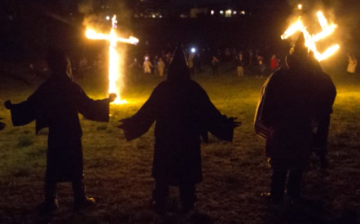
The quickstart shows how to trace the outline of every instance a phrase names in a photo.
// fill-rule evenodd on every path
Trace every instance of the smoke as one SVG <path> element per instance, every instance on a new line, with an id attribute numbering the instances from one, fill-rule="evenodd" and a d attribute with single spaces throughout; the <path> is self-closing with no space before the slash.
<path id="1" fill-rule="evenodd" d="M 313 22 L 318 20 L 316 14 L 319 10 L 323 12 L 329 23 L 336 23 L 335 12 L 336 9 L 339 8 L 339 1 L 313 0 L 301 0 L 303 1 L 295 0 L 287 0 L 289 5 L 293 10 L 292 14 L 288 20 L 290 24 L 291 23 L 298 19 L 299 15 L 310 33 L 314 33 L 319 32 L 320 24 Z M 300 11 L 297 5 L 302 4 L 302 8 Z"/>
<path id="2" fill-rule="evenodd" d="M 79 3 L 78 7 L 79 13 L 83 14 L 84 16 L 83 22 L 82 24 L 85 28 L 89 28 L 99 30 L 99 29 L 102 30 L 102 25 L 100 21 L 101 21 L 98 15 L 94 12 L 95 4 L 93 0 L 83 0 Z"/>
<path id="3" fill-rule="evenodd" d="M 347 39 L 351 37 L 352 30 L 357 29 L 360 18 L 359 9 L 360 11 L 360 1 L 356 0 L 348 0 L 344 1 L 332 0 L 301 0 L 303 1 L 295 0 L 287 0 L 288 4 L 294 9 L 292 16 L 290 18 L 294 19 L 296 15 L 296 19 L 299 14 L 296 9 L 300 1 L 303 6 L 303 10 L 302 17 L 306 24 L 310 24 L 314 25 L 313 18 L 317 11 L 321 10 L 324 14 L 327 19 L 330 23 L 334 23 L 338 25 L 338 29 L 335 33 L 340 33 L 343 38 Z M 310 29 L 314 27 L 310 26 L 307 28 Z"/>
<path id="4" fill-rule="evenodd" d="M 98 1 L 92 0 L 83 0 L 79 3 L 78 8 L 79 12 L 84 15 L 83 23 L 82 23 L 85 28 L 89 28 L 101 31 L 108 31 L 111 24 L 111 20 L 104 19 L 107 17 L 111 18 L 116 15 L 118 23 L 117 22 L 118 30 L 127 35 L 131 33 L 129 30 L 131 30 L 131 18 L 132 14 L 131 12 L 123 1 L 112 0 L 105 2 L 107 3 L 102 3 Z"/>
<path id="5" fill-rule="evenodd" d="M 79 4 L 78 9 L 79 7 L 79 12 L 83 14 L 87 15 L 92 13 L 94 8 L 94 1 L 92 0 L 82 0 Z"/>

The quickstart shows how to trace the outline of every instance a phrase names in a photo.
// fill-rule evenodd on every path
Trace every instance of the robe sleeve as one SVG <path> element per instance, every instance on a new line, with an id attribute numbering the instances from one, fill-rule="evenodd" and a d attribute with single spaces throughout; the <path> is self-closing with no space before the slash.
<path id="1" fill-rule="evenodd" d="M 109 120 L 109 104 L 110 102 L 108 98 L 100 100 L 94 100 L 88 97 L 84 91 L 78 86 L 77 94 L 76 97 L 76 101 L 78 112 L 82 114 L 85 118 L 90 120 L 104 122 L 108 122 Z"/>
<path id="2" fill-rule="evenodd" d="M 18 104 L 13 104 L 11 107 L 11 114 L 12 122 L 14 126 L 20 126 L 28 124 L 32 122 L 36 117 L 36 113 L 34 109 L 29 103 L 28 101 L 25 101 Z"/>
<path id="3" fill-rule="evenodd" d="M 277 123 L 277 114 L 276 112 L 279 107 L 279 98 L 277 89 L 281 88 L 281 84 L 280 84 L 278 79 L 278 75 L 279 71 L 272 74 L 265 83 L 263 87 L 261 95 L 261 99 L 258 106 L 262 108 L 258 108 L 257 114 L 259 121 L 262 125 L 268 129 L 276 123 Z"/>
<path id="4" fill-rule="evenodd" d="M 18 104 L 12 104 L 11 108 L 11 112 L 12 122 L 14 126 L 20 126 L 25 125 L 30 123 L 39 117 L 39 111 L 41 111 L 40 104 L 39 106 L 39 101 L 41 101 L 42 93 L 42 86 L 40 86 L 27 100 L 22 102 Z"/>
<path id="5" fill-rule="evenodd" d="M 159 108 L 158 99 L 157 95 L 159 95 L 158 92 L 159 92 L 159 88 L 157 86 L 149 98 L 136 114 L 129 118 L 122 120 L 122 125 L 119 126 L 124 130 L 124 132 L 125 138 L 129 141 L 138 138 L 147 132 L 150 128 L 156 119 L 157 115 L 157 109 Z"/>
<path id="6" fill-rule="evenodd" d="M 200 108 L 202 120 L 202 127 L 218 138 L 222 140 L 229 141 L 233 141 L 233 131 L 235 127 L 234 119 L 230 118 L 227 118 L 227 116 L 223 115 L 219 111 L 210 100 L 208 96 L 205 91 L 201 88 L 198 95 L 199 96 L 198 101 L 202 108 Z"/>

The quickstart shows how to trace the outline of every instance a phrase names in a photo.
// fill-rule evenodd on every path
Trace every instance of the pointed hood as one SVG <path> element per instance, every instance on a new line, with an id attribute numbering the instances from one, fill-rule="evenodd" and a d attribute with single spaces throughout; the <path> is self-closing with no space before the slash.
<path id="1" fill-rule="evenodd" d="M 189 80 L 190 78 L 190 73 L 187 64 L 186 58 L 183 50 L 181 44 L 177 44 L 177 46 L 173 55 L 173 57 L 168 69 L 168 73 L 167 78 L 169 80 Z"/>
<path id="2" fill-rule="evenodd" d="M 297 40 L 294 47 L 290 49 L 290 52 L 288 56 L 287 57 L 287 62 L 288 66 L 292 69 L 306 69 L 306 68 L 308 64 L 309 56 L 308 49 L 305 45 L 305 39 L 303 34 L 300 34 L 300 35 Z"/>
<path id="3" fill-rule="evenodd" d="M 301 34 L 298 38 L 295 44 L 294 48 L 294 52 L 293 54 L 300 58 L 306 60 L 308 57 L 308 49 L 305 45 L 305 39 L 303 34 Z"/>
<path id="4" fill-rule="evenodd" d="M 309 69 L 310 69 L 316 73 L 320 74 L 324 72 L 323 71 L 319 62 L 315 57 L 315 54 L 311 51 L 309 54 Z"/>

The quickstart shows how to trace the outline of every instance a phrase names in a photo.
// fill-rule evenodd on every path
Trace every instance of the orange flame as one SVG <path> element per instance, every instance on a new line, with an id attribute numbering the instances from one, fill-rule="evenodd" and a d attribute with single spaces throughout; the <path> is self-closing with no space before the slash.
<path id="1" fill-rule="evenodd" d="M 316 59 L 320 61 L 324 60 L 334 54 L 340 47 L 338 44 L 332 46 L 328 48 L 325 52 L 321 53 L 317 50 L 316 42 L 317 42 L 327 37 L 333 33 L 337 27 L 337 25 L 333 24 L 329 25 L 327 19 L 326 19 L 321 11 L 320 10 L 317 14 L 318 20 L 320 25 L 322 29 L 322 31 L 316 34 L 312 35 L 308 32 L 306 28 L 303 24 L 300 16 L 297 21 L 287 29 L 281 37 L 282 39 L 286 39 L 291 36 L 298 31 L 300 31 L 303 33 L 305 40 L 305 46 L 309 48 L 309 50 L 313 51 Z"/>
<path id="2" fill-rule="evenodd" d="M 128 102 L 126 100 L 122 100 L 120 95 L 121 91 L 122 77 L 123 72 L 121 71 L 121 67 L 119 63 L 123 61 L 122 60 L 116 49 L 117 42 L 127 43 L 132 44 L 137 44 L 139 41 L 136 37 L 131 37 L 127 39 L 118 37 L 115 30 L 117 21 L 115 14 L 112 19 L 112 28 L 110 34 L 106 34 L 98 33 L 95 30 L 89 29 L 86 32 L 86 37 L 90 39 L 99 40 L 106 40 L 110 42 L 109 51 L 109 93 L 116 93 L 117 97 L 114 103 L 117 104 L 123 104 Z"/>

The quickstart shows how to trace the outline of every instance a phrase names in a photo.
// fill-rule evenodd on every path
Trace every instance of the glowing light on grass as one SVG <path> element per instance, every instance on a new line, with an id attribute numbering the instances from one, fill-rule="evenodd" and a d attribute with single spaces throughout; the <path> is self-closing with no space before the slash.
<path id="1" fill-rule="evenodd" d="M 139 41 L 136 37 L 131 37 L 127 39 L 119 37 L 115 32 L 117 22 L 115 14 L 112 19 L 112 28 L 109 34 L 97 33 L 95 30 L 89 29 L 86 32 L 86 37 L 90 39 L 99 40 L 106 40 L 110 42 L 109 51 L 109 93 L 116 93 L 118 98 L 112 103 L 117 104 L 123 104 L 128 102 L 121 98 L 121 88 L 123 84 L 122 74 L 123 76 L 122 66 L 119 64 L 124 61 L 120 56 L 116 49 L 117 42 L 132 44 L 137 44 Z"/>
<path id="2" fill-rule="evenodd" d="M 328 21 L 326 19 L 321 11 L 317 12 L 318 21 L 322 29 L 322 31 L 316 34 L 310 35 L 306 28 L 303 24 L 301 20 L 301 17 L 287 29 L 281 37 L 282 39 L 286 39 L 291 36 L 298 31 L 300 31 L 303 33 L 305 40 L 305 44 L 309 49 L 310 50 L 314 52 L 315 58 L 319 61 L 320 61 L 324 60 L 334 54 L 340 47 L 338 44 L 332 46 L 328 48 L 322 53 L 320 53 L 317 49 L 317 47 L 316 42 L 317 42 L 324 39 L 333 33 L 337 27 L 337 25 L 333 24 L 329 25 Z"/>

